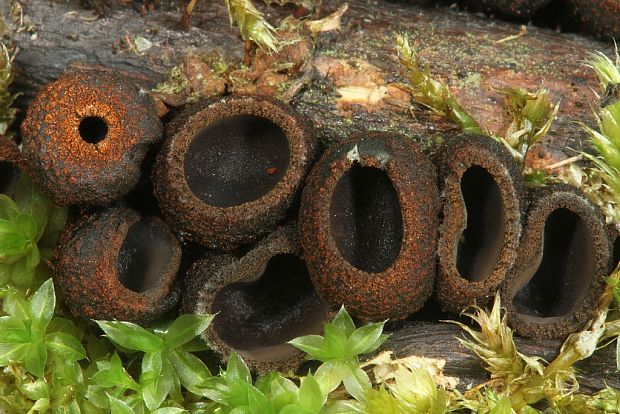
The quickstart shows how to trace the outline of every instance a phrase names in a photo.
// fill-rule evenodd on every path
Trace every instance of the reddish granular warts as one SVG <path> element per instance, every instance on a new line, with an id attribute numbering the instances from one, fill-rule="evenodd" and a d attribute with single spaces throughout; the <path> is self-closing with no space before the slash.
<path id="1" fill-rule="evenodd" d="M 54 269 L 56 284 L 64 301 L 74 316 L 86 319 L 115 319 L 140 323 L 147 323 L 156 319 L 174 306 L 180 296 L 176 279 L 181 257 L 180 244 L 163 221 L 155 217 L 143 218 L 135 211 L 125 208 L 111 208 L 95 215 L 83 217 L 74 223 L 70 223 L 61 235 L 55 254 Z"/>
<path id="2" fill-rule="evenodd" d="M 61 77 L 41 90 L 29 108 L 22 126 L 24 160 L 31 176 L 59 205 L 82 204 L 105 204 L 119 198 L 131 190 L 139 180 L 141 163 L 150 145 L 160 140 L 162 136 L 162 127 L 151 98 L 137 87 L 119 75 L 106 72 L 76 72 Z"/>
<path id="3" fill-rule="evenodd" d="M 443 196 L 443 217 L 438 245 L 439 263 L 437 286 L 437 296 L 442 309 L 458 313 L 470 305 L 477 304 L 482 306 L 489 302 L 515 264 L 522 228 L 522 213 L 524 206 L 522 174 L 513 158 L 502 145 L 486 136 L 464 135 L 454 139 L 441 148 L 436 157 L 439 173 L 441 192 Z"/>
<path id="4" fill-rule="evenodd" d="M 434 285 L 439 204 L 435 168 L 418 147 L 400 136 L 383 133 L 370 133 L 357 140 L 345 142 L 329 149 L 311 171 L 302 195 L 300 218 L 301 238 L 309 271 L 318 293 L 333 307 L 345 306 L 353 315 L 366 320 L 399 319 L 420 309 L 431 293 Z"/>
<path id="5" fill-rule="evenodd" d="M 236 96 L 200 103 L 188 109 L 173 121 L 157 160 L 154 177 L 155 193 L 167 221 L 175 230 L 208 247 L 220 250 L 232 250 L 240 245 L 254 241 L 272 229 L 284 216 L 301 188 L 315 155 L 315 143 L 311 125 L 287 105 L 262 97 Z"/>

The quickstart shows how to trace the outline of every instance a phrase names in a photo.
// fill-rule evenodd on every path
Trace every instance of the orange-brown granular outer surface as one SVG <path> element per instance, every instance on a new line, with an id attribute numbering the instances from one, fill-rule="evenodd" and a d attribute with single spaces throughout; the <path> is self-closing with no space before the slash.
<path id="1" fill-rule="evenodd" d="M 298 240 L 297 227 L 291 223 L 277 229 L 255 244 L 247 253 L 240 257 L 227 254 L 208 253 L 192 266 L 186 277 L 186 292 L 183 298 L 183 310 L 188 313 L 209 314 L 218 313 L 213 322 L 203 334 L 204 338 L 225 362 L 232 351 L 239 353 L 252 370 L 261 373 L 277 370 L 281 372 L 295 370 L 305 360 L 305 354 L 284 343 L 294 337 L 309 334 L 320 334 L 323 326 L 319 323 L 315 332 L 303 322 L 294 328 L 296 335 L 286 338 L 279 343 L 272 339 L 276 331 L 281 329 L 283 324 L 291 325 L 285 321 L 291 318 L 303 318 L 303 313 L 315 311 L 322 320 L 317 322 L 326 322 L 331 315 L 317 295 L 312 295 L 297 303 L 288 303 L 288 311 L 254 313 L 250 312 L 240 319 L 224 314 L 214 307 L 214 301 L 219 292 L 229 287 L 255 281 L 265 269 L 269 260 L 280 255 L 293 255 L 303 260 L 303 254 Z M 235 325 L 238 324 L 263 326 L 270 343 L 266 348 L 277 346 L 281 351 L 272 352 L 272 356 L 259 358 L 243 349 L 236 348 L 220 336 L 217 329 L 236 329 L 242 331 L 247 327 Z M 282 297 L 278 302 L 287 303 L 295 287 L 285 281 L 280 281 L 284 286 L 274 286 L 270 289 L 281 291 Z M 243 305 L 239 304 L 238 308 L 245 308 L 245 304 L 254 302 L 250 299 Z"/>
<path id="2" fill-rule="evenodd" d="M 4 161 L 14 163 L 18 168 L 21 161 L 21 154 L 15 143 L 12 139 L 0 135 L 0 161 Z"/>
<path id="3" fill-rule="evenodd" d="M 593 317 L 599 300 L 605 288 L 605 278 L 612 269 L 611 263 L 613 245 L 611 244 L 604 217 L 597 206 L 593 204 L 577 189 L 567 185 L 559 184 L 532 191 L 528 196 L 531 204 L 527 212 L 522 241 L 515 266 L 508 276 L 502 290 L 509 325 L 521 335 L 537 339 L 564 339 L 567 335 L 580 329 Z M 519 292 L 524 293 L 523 287 L 531 280 L 526 276 L 537 270 L 542 266 L 545 254 L 556 254 L 557 258 L 551 264 L 551 269 L 544 272 L 546 280 L 540 281 L 538 286 L 529 286 L 527 293 L 533 302 L 539 297 L 548 299 L 538 299 L 540 305 L 545 307 L 547 300 L 565 301 L 567 308 L 557 314 L 544 315 L 534 309 L 526 309 L 516 306 L 515 298 Z M 556 246 L 545 243 L 546 238 L 554 235 L 544 233 L 571 231 L 575 228 L 570 224 L 564 224 L 553 229 L 547 228 L 550 215 L 557 214 L 558 211 L 578 216 L 588 235 L 584 237 L 577 233 L 559 236 L 558 245 L 568 242 L 581 243 L 581 247 L 572 251 L 551 252 Z M 592 270 L 571 279 L 565 277 L 574 269 L 591 267 Z M 535 292 L 549 282 L 547 291 Z M 564 286 L 572 286 L 570 292 L 565 291 Z M 584 262 L 589 263 L 582 267 Z"/>
<path id="4" fill-rule="evenodd" d="M 180 293 L 176 278 L 181 258 L 180 244 L 174 235 L 168 231 L 168 242 L 172 249 L 172 254 L 156 285 L 142 294 L 125 287 L 119 279 L 118 269 L 119 253 L 130 227 L 141 219 L 140 215 L 132 209 L 115 207 L 90 216 L 84 216 L 75 222 L 68 225 L 62 233 L 56 248 L 53 266 L 55 279 L 60 295 L 74 317 L 84 319 L 119 320 L 145 324 L 155 320 L 173 307 L 178 300 Z M 160 226 L 167 227 L 163 221 L 154 218 Z"/>
<path id="5" fill-rule="evenodd" d="M 524 191 L 521 172 L 513 158 L 502 145 L 485 136 L 465 135 L 448 142 L 437 154 L 436 163 L 438 167 L 441 193 L 443 198 L 443 221 L 441 225 L 438 246 L 439 261 L 438 265 L 437 292 L 438 300 L 444 310 L 458 313 L 468 306 L 473 304 L 486 305 L 499 288 L 514 265 L 522 232 L 522 218 L 525 207 Z M 491 273 L 481 280 L 469 280 L 460 273 L 457 264 L 459 242 L 467 225 L 468 214 L 463 196 L 461 183 L 464 175 L 470 167 L 480 167 L 490 175 L 499 189 L 503 210 L 503 236 L 503 245 Z M 498 228 L 485 229 L 489 232 L 496 232 Z M 483 250 L 474 254 L 489 254 Z M 486 215 L 500 212 L 485 211 Z"/>
<path id="6" fill-rule="evenodd" d="M 311 171 L 302 195 L 300 215 L 300 233 L 308 268 L 317 291 L 331 306 L 338 307 L 343 304 L 352 315 L 364 320 L 400 319 L 420 309 L 432 293 L 436 268 L 436 248 L 440 203 L 435 167 L 417 145 L 400 136 L 386 133 L 368 133 L 368 135 L 330 147 Z M 365 271 L 354 265 L 344 257 L 334 237 L 348 237 L 342 234 L 335 235 L 331 219 L 334 214 L 341 214 L 339 204 L 333 202 L 335 189 L 341 178 L 354 166 L 367 167 L 384 172 L 396 192 L 402 219 L 402 229 L 390 227 L 395 223 L 385 223 L 390 232 L 403 230 L 400 251 L 388 267 L 380 271 Z"/>
<path id="7" fill-rule="evenodd" d="M 609 40 L 620 37 L 620 3 L 616 0 L 572 0 L 575 7 L 578 19 L 587 26 L 588 31 L 596 34 L 602 38 Z"/>
<path id="8" fill-rule="evenodd" d="M 30 106 L 22 126 L 23 154 L 29 172 L 36 183 L 60 205 L 85 204 L 106 204 L 121 197 L 134 187 L 140 176 L 140 165 L 150 145 L 160 140 L 162 136 L 162 125 L 157 115 L 152 99 L 143 91 L 119 75 L 106 72 L 77 72 L 62 76 L 41 90 Z M 86 141 L 80 131 L 80 126 L 86 118 L 98 119 L 105 123 L 107 130 L 103 139 L 95 144 Z"/>
<path id="9" fill-rule="evenodd" d="M 255 240 L 269 231 L 281 220 L 299 192 L 315 158 L 316 146 L 311 126 L 305 118 L 293 112 L 292 107 L 268 98 L 256 96 L 233 96 L 202 102 L 189 108 L 172 122 L 162 149 L 158 156 L 154 175 L 155 193 L 167 221 L 177 232 L 212 249 L 228 251 Z M 185 162 L 189 147 L 201 130 L 217 122 L 238 116 L 252 116 L 266 119 L 282 130 L 288 143 L 288 165 L 283 171 L 267 166 L 261 173 L 269 176 L 282 175 L 276 185 L 261 197 L 237 205 L 221 206 L 210 204 L 195 194 L 190 187 L 185 170 Z M 210 165 L 201 165 L 207 171 L 212 168 L 213 174 L 234 174 L 234 172 L 217 170 Z M 219 190 L 225 192 L 226 187 Z"/>

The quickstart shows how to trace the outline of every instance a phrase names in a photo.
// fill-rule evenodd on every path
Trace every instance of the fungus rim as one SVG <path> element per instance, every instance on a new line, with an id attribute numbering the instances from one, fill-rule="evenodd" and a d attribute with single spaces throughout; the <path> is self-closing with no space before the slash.
<path id="1" fill-rule="evenodd" d="M 158 156 L 155 171 L 155 193 L 167 221 L 177 231 L 184 232 L 192 239 L 213 249 L 229 251 L 242 244 L 254 241 L 264 234 L 282 218 L 302 187 L 315 155 L 316 147 L 312 126 L 306 117 L 295 112 L 290 106 L 264 96 L 249 95 L 245 96 L 231 96 L 197 103 L 172 122 L 162 149 Z M 267 119 L 284 132 L 288 143 L 289 163 L 285 173 L 273 188 L 258 199 L 230 207 L 217 207 L 205 203 L 193 193 L 185 178 L 183 160 L 190 143 L 201 128 L 218 120 L 235 115 L 253 115 Z M 229 230 L 225 233 L 217 231 L 223 226 Z"/>
<path id="2" fill-rule="evenodd" d="M 516 262 L 518 248 L 522 233 L 522 213 L 524 204 L 524 186 L 521 173 L 514 159 L 503 146 L 488 137 L 476 135 L 466 134 L 450 140 L 437 156 L 439 166 L 440 186 L 443 197 L 442 211 L 443 215 L 437 247 L 438 253 L 438 273 L 436 287 L 436 293 L 443 310 L 461 312 L 465 307 L 477 302 L 481 304 L 490 300 L 495 292 L 500 288 Z M 481 167 L 492 177 L 499 190 L 504 210 L 504 238 L 495 268 L 486 278 L 476 281 L 469 280 L 462 275 L 457 266 L 458 242 L 467 224 L 467 214 L 461 186 L 463 175 L 473 166 Z"/>
<path id="3" fill-rule="evenodd" d="M 559 339 L 578 329 L 589 320 L 605 287 L 604 277 L 611 271 L 611 247 L 607 227 L 603 216 L 598 207 L 593 204 L 576 188 L 561 184 L 555 184 L 533 191 L 530 195 L 532 202 L 526 219 L 520 251 L 517 260 L 518 266 L 513 268 L 502 289 L 503 295 L 506 299 L 506 307 L 509 324 L 521 335 L 539 339 Z M 519 290 L 529 282 L 521 283 L 521 274 L 534 266 L 538 268 L 537 260 L 543 256 L 544 240 L 543 232 L 549 215 L 560 208 L 564 208 L 579 216 L 587 229 L 592 240 L 594 256 L 594 272 L 580 303 L 561 316 L 540 317 L 519 313 L 512 301 Z"/>
<path id="4" fill-rule="evenodd" d="M 435 276 L 435 252 L 440 204 L 435 167 L 417 144 L 405 137 L 391 132 L 368 132 L 361 136 L 355 136 L 328 149 L 314 167 L 307 180 L 302 196 L 300 219 L 301 240 L 312 279 L 319 294 L 334 308 L 344 304 L 352 315 L 362 320 L 401 319 L 420 309 L 432 293 Z M 331 202 L 335 185 L 354 162 L 382 169 L 386 171 L 398 196 L 403 222 L 403 241 L 400 253 L 389 267 L 380 273 L 369 273 L 355 267 L 341 255 L 332 236 L 329 223 Z M 342 285 L 342 289 L 334 290 L 333 286 L 335 279 Z"/>

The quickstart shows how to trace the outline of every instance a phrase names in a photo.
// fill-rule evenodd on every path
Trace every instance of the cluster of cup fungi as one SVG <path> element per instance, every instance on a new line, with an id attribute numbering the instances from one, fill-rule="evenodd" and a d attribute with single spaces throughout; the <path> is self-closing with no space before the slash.
<path id="1" fill-rule="evenodd" d="M 29 108 L 22 126 L 22 154 L 14 148 L 1 151 L 3 186 L 10 186 L 21 167 L 59 205 L 72 206 L 70 221 L 60 238 L 53 264 L 56 287 L 73 316 L 88 319 L 116 319 L 147 324 L 172 311 L 218 314 L 204 337 L 223 356 L 235 350 L 256 370 L 295 368 L 302 360 L 302 354 L 286 343 L 294 337 L 322 332 L 322 324 L 342 305 L 359 320 L 403 319 L 421 309 L 433 294 L 444 310 L 458 312 L 470 304 L 484 305 L 499 291 L 504 297 L 510 324 L 522 335 L 537 338 L 559 338 L 581 327 L 591 316 L 612 265 L 614 238 L 599 210 L 577 190 L 563 185 L 527 190 L 518 166 L 502 145 L 487 137 L 467 135 L 446 142 L 432 158 L 410 139 L 392 133 L 370 132 L 333 145 L 320 154 L 317 137 L 310 122 L 287 105 L 262 96 L 226 96 L 194 104 L 175 116 L 164 129 L 148 94 L 119 75 L 107 72 L 79 72 L 67 74 L 42 89 Z"/>

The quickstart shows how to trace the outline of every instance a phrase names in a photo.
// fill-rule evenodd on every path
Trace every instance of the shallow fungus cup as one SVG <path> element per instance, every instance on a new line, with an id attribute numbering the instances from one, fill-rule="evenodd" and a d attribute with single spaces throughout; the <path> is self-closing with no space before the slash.
<path id="1" fill-rule="evenodd" d="M 515 264 L 522 232 L 522 215 L 524 204 L 522 174 L 515 161 L 502 145 L 485 136 L 465 135 L 448 142 L 437 154 L 436 161 L 439 171 L 440 186 L 443 197 L 443 218 L 438 245 L 439 263 L 437 283 L 437 296 L 443 310 L 459 313 L 470 304 L 486 305 L 500 287 Z"/>
<path id="2" fill-rule="evenodd" d="M 162 220 L 156 217 L 143 217 L 135 211 L 124 207 L 115 207 L 90 216 L 86 216 L 68 225 L 61 235 L 56 251 L 53 267 L 58 288 L 73 316 L 85 319 L 116 320 L 128 321 L 143 324 L 156 320 L 176 304 L 180 293 L 179 285 L 176 281 L 181 258 L 180 243 Z"/>
<path id="3" fill-rule="evenodd" d="M 440 204 L 436 180 L 435 167 L 417 145 L 403 137 L 387 133 L 368 133 L 363 137 L 339 144 L 328 149 L 309 175 L 302 197 L 300 216 L 301 239 L 312 280 L 319 294 L 334 308 L 344 305 L 351 314 L 364 320 L 400 319 L 420 309 L 432 292 L 435 275 L 437 229 Z"/>
<path id="4" fill-rule="evenodd" d="M 267 98 L 245 96 L 224 98 L 197 104 L 174 120 L 158 159 L 154 174 L 155 192 L 167 221 L 178 231 L 209 248 L 228 251 L 257 239 L 272 229 L 285 215 L 299 191 L 314 158 L 315 146 L 311 128 L 307 121 L 286 105 Z"/>
<path id="5" fill-rule="evenodd" d="M 506 299 L 506 306 L 509 324 L 521 335 L 538 339 L 562 339 L 570 333 L 582 328 L 593 316 L 600 298 L 605 288 L 605 277 L 610 273 L 613 245 L 610 241 L 604 218 L 597 206 L 593 204 L 577 189 L 564 185 L 553 185 L 531 193 L 532 204 L 528 210 L 522 243 L 517 260 L 517 264 L 507 279 L 503 295 Z"/>
<path id="6" fill-rule="evenodd" d="M 225 254 L 208 253 L 205 257 L 194 264 L 187 275 L 186 282 L 188 287 L 183 306 L 186 312 L 217 314 L 212 324 L 205 333 L 205 339 L 226 359 L 232 351 L 241 355 L 249 366 L 259 372 L 294 369 L 303 361 L 305 354 L 286 343 L 294 338 L 305 335 L 323 333 L 323 324 L 328 318 L 327 308 L 314 290 L 298 240 L 296 226 L 288 225 L 277 230 L 259 242 L 241 257 Z"/>

